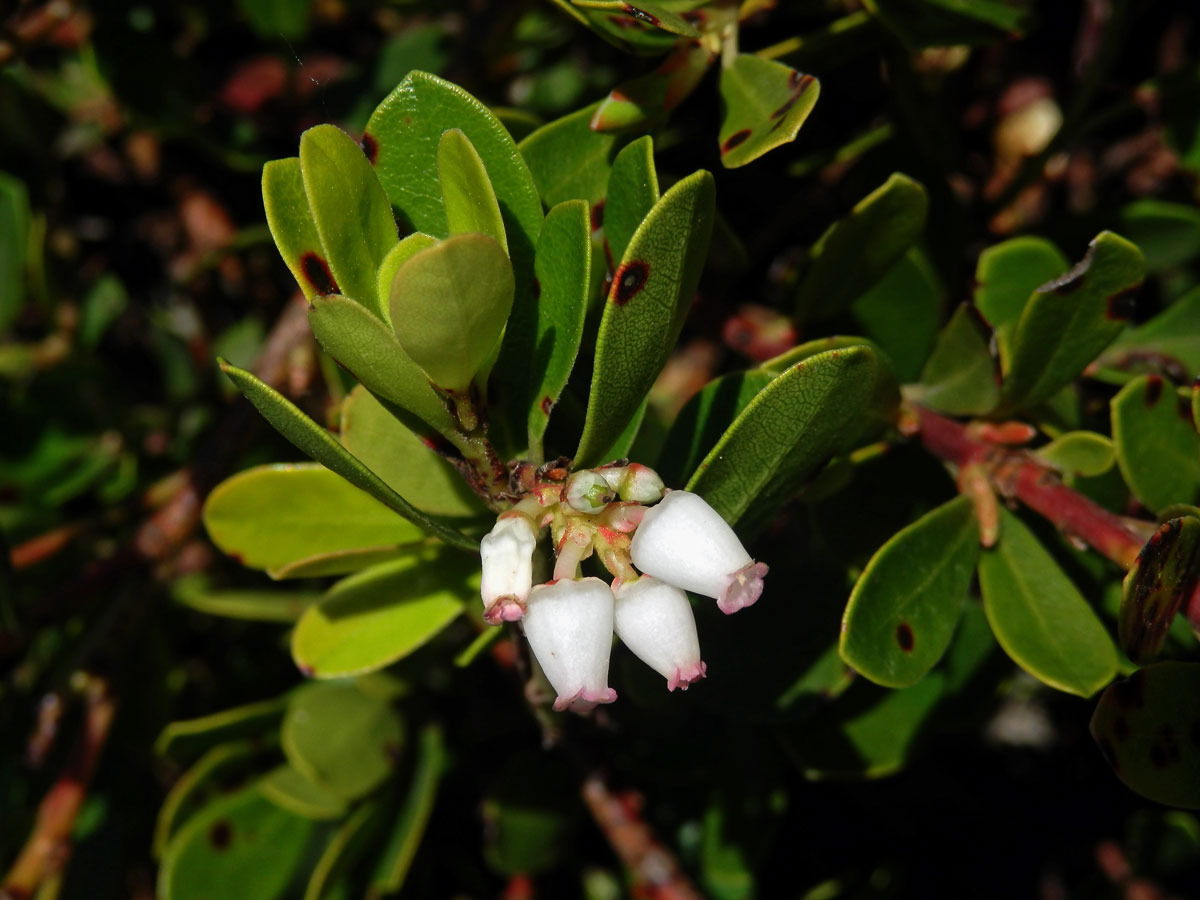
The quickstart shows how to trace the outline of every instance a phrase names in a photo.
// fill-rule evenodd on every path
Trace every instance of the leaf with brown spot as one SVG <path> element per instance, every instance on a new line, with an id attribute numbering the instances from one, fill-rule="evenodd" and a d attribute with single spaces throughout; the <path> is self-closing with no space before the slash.
<path id="1" fill-rule="evenodd" d="M 305 192 L 299 157 L 270 161 L 264 166 L 262 180 L 263 199 L 268 225 L 277 248 L 304 295 L 310 301 L 317 295 L 337 292 L 337 285 L 324 257 L 324 251 Z"/>
<path id="2" fill-rule="evenodd" d="M 1142 549 L 1133 567 L 1124 578 L 1120 613 L 1118 621 L 1121 646 L 1132 661 L 1142 664 L 1152 660 L 1161 649 L 1180 606 L 1191 596 L 1200 578 L 1200 519 L 1189 517 L 1171 519 L 1162 524 Z"/>
<path id="3" fill-rule="evenodd" d="M 1138 500 L 1153 512 L 1177 503 L 1193 503 L 1200 492 L 1200 438 L 1190 420 L 1179 415 L 1179 404 L 1174 384 L 1160 376 L 1152 375 L 1135 378 L 1123 387 L 1110 402 L 1112 432 L 1117 462 L 1123 477 Z"/>
<path id="4" fill-rule="evenodd" d="M 698 42 L 688 42 L 680 45 L 654 70 L 644 75 L 619 84 L 599 105 L 592 117 L 590 127 L 597 133 L 633 129 L 646 129 L 658 123 L 693 92 L 704 76 L 715 57 L 705 46 Z"/>
<path id="5" fill-rule="evenodd" d="M 719 88 L 722 101 L 722 123 L 717 138 L 724 168 L 736 168 L 751 162 L 773 149 L 793 141 L 816 103 L 821 85 L 813 76 L 805 75 L 786 65 L 751 54 L 739 54 L 730 66 L 721 67 Z"/>

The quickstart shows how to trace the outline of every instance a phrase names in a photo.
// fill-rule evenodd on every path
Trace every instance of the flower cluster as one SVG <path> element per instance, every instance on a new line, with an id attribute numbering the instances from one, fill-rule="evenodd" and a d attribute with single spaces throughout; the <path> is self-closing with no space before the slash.
<path id="1" fill-rule="evenodd" d="M 535 657 L 557 694 L 554 708 L 584 711 L 617 698 L 607 681 L 613 633 L 640 659 L 667 679 L 668 689 L 685 688 L 706 675 L 687 591 L 714 598 L 727 615 L 756 602 L 768 567 L 752 560 L 728 524 L 698 494 L 667 490 L 654 470 L 637 464 L 614 464 L 568 474 L 564 468 L 543 467 L 527 484 L 519 501 L 501 516 L 481 544 L 483 617 L 491 624 L 520 620 Z M 539 536 L 548 530 L 555 556 L 552 578 L 535 586 L 534 572 Z M 599 577 L 581 577 L 581 563 L 593 555 L 614 578 L 611 585 Z"/>

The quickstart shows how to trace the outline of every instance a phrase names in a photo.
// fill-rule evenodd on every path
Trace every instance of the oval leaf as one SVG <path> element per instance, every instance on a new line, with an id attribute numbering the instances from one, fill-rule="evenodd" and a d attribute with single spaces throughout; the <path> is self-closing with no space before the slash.
<path id="1" fill-rule="evenodd" d="M 391 285 L 396 273 L 405 262 L 417 253 L 438 243 L 438 239 L 421 232 L 415 232 L 404 238 L 392 248 L 381 264 L 377 276 L 376 290 L 384 321 L 391 326 L 390 307 Z"/>
<path id="2" fill-rule="evenodd" d="M 934 268 L 924 253 L 914 246 L 876 283 L 851 304 L 851 312 L 861 327 L 863 334 L 876 342 L 886 352 L 901 384 L 915 381 L 934 347 L 942 320 L 945 291 Z"/>
<path id="3" fill-rule="evenodd" d="M 551 207 L 571 199 L 584 199 L 594 207 L 604 201 L 613 160 L 619 145 L 617 135 L 594 132 L 589 124 L 598 104 L 594 104 L 547 123 L 520 142 L 519 149 L 531 172 L 543 202 Z"/>
<path id="4" fill-rule="evenodd" d="M 975 275 L 974 305 L 995 331 L 1002 368 L 1007 371 L 1010 359 L 1011 336 L 1029 298 L 1037 288 L 1062 274 L 1069 266 L 1069 261 L 1053 243 L 1040 237 L 1020 236 L 985 249 L 978 258 Z"/>
<path id="5" fill-rule="evenodd" d="M 287 701 L 286 697 L 278 697 L 236 707 L 198 718 L 171 722 L 161 732 L 155 743 L 154 749 L 156 754 L 180 759 L 189 758 L 218 745 L 234 739 L 259 736 L 274 728 L 282 717 Z"/>
<path id="6" fill-rule="evenodd" d="M 1193 503 L 1200 488 L 1200 440 L 1192 420 L 1190 404 L 1178 397 L 1172 382 L 1157 375 L 1138 377 L 1128 383 L 1110 402 L 1112 432 L 1117 462 L 1123 477 L 1139 501 L 1153 511 L 1178 503 Z"/>
<path id="7" fill-rule="evenodd" d="M 1115 452 L 1112 440 L 1103 435 L 1087 431 L 1071 431 L 1063 434 L 1033 452 L 1039 459 L 1061 472 L 1091 477 L 1102 474 L 1110 469 L 1115 461 Z"/>
<path id="8" fill-rule="evenodd" d="M 277 248 L 306 298 L 311 301 L 314 296 L 339 292 L 339 288 L 328 263 L 305 191 L 300 160 L 294 157 L 269 162 L 263 167 L 262 190 L 267 222 Z"/>
<path id="9" fill-rule="evenodd" d="M 633 234 L 660 198 L 658 181 L 653 159 L 653 139 L 647 135 L 627 145 L 616 156 L 609 179 L 604 210 L 604 237 L 610 268 L 615 268 L 612 262 L 622 260 Z"/>
<path id="10" fill-rule="evenodd" d="M 989 349 L 990 334 L 986 323 L 970 305 L 963 303 L 956 311 L 939 335 L 933 351 L 924 368 L 914 396 L 917 401 L 936 410 L 953 415 L 983 415 L 994 407 L 999 397 L 998 369 Z"/>
<path id="11" fill-rule="evenodd" d="M 676 47 L 657 68 L 646 74 L 617 85 L 596 109 L 590 124 L 593 130 L 601 132 L 629 129 L 646 129 L 663 120 L 666 115 L 690 95 L 700 82 L 716 56 L 700 42 L 683 42 Z"/>
<path id="12" fill-rule="evenodd" d="M 155 859 L 160 859 L 167 844 L 183 824 L 223 787 L 229 773 L 236 773 L 248 766 L 256 751 L 255 743 L 247 740 L 221 744 L 210 749 L 174 782 L 163 801 L 156 820 L 152 850 Z"/>
<path id="13" fill-rule="evenodd" d="M 272 770 L 258 782 L 260 792 L 279 807 L 296 815 L 317 821 L 339 820 L 348 811 L 346 802 L 323 787 L 313 782 L 290 765 L 284 764 Z"/>
<path id="14" fill-rule="evenodd" d="M 1200 288 L 1195 288 L 1176 300 L 1162 312 L 1145 322 L 1123 333 L 1104 353 L 1102 360 L 1123 367 L 1132 366 L 1143 360 L 1157 367 L 1161 367 L 1161 357 L 1179 362 L 1186 377 L 1191 379 L 1200 369 Z"/>
<path id="15" fill-rule="evenodd" d="M 482 160 L 464 133 L 457 127 L 444 132 L 438 145 L 437 170 L 450 234 L 480 233 L 492 238 L 508 253 L 508 249 L 501 211 Z"/>
<path id="16" fill-rule="evenodd" d="M 722 164 L 727 168 L 740 167 L 760 157 L 772 149 L 793 141 L 816 103 L 820 90 L 820 81 L 779 62 L 744 53 L 736 56 L 731 65 L 721 67 L 719 88 L 722 101 L 722 122 L 718 137 Z"/>
<path id="17" fill-rule="evenodd" d="M 1200 519 L 1188 516 L 1172 519 L 1162 524 L 1138 554 L 1137 560 L 1124 579 L 1118 626 L 1121 647 L 1133 662 L 1141 664 L 1152 660 L 1160 651 L 1180 607 L 1189 600 L 1200 580 Z"/>

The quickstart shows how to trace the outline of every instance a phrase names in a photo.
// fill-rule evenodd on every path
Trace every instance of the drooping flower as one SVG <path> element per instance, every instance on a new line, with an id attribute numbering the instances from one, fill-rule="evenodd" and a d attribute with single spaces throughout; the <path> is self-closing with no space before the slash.
<path id="1" fill-rule="evenodd" d="M 668 689 L 672 691 L 677 687 L 684 689 L 706 675 L 706 666 L 701 659 L 695 620 L 686 593 L 681 589 L 651 576 L 645 575 L 635 580 L 622 583 L 615 591 L 614 627 L 617 635 L 636 656 L 668 680 Z"/>
<path id="2" fill-rule="evenodd" d="M 685 491 L 673 491 L 648 510 L 633 536 L 630 551 L 633 564 L 641 571 L 681 588 L 716 599 L 721 610 L 728 614 L 753 604 L 761 594 L 767 566 L 752 559 L 728 524 L 711 506 L 698 495 Z"/>
<path id="3" fill-rule="evenodd" d="M 600 578 L 588 577 L 577 580 L 564 579 L 534 587 L 528 599 L 523 628 L 531 649 L 547 678 L 558 695 L 553 707 L 557 710 L 571 709 L 585 713 L 598 704 L 614 702 L 617 695 L 607 682 L 614 621 L 614 598 L 610 586 Z"/>
<path id="4" fill-rule="evenodd" d="M 536 536 L 533 524 L 522 514 L 510 514 L 499 518 L 490 533 L 481 540 L 480 547 L 482 562 L 481 595 L 484 607 L 484 619 L 492 624 L 519 620 L 524 614 L 532 586 L 532 559 L 536 543 Z"/>

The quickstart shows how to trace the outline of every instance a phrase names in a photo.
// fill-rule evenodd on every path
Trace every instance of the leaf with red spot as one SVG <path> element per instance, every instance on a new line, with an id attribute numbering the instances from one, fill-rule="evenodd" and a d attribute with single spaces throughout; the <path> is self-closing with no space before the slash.
<path id="1" fill-rule="evenodd" d="M 714 57 L 713 53 L 699 42 L 683 43 L 651 72 L 620 84 L 600 103 L 589 124 L 593 130 L 602 132 L 649 128 L 659 122 L 691 94 L 703 78 Z"/>
<path id="2" fill-rule="evenodd" d="M 676 13 L 679 4 L 672 4 L 670 9 L 658 0 L 638 0 L 628 3 L 617 0 L 593 0 L 589 2 L 577 2 L 573 0 L 551 0 L 565 13 L 609 42 L 627 52 L 642 55 L 655 55 L 669 51 L 682 36 L 697 37 L 700 33 L 687 19 L 708 19 L 713 17 L 706 11 Z"/>
<path id="3" fill-rule="evenodd" d="M 821 86 L 813 76 L 803 74 L 781 63 L 749 54 L 738 54 L 731 65 L 721 68 L 719 86 L 722 103 L 722 122 L 718 136 L 722 164 L 727 168 L 740 167 L 793 140 L 815 105 Z"/>
<path id="4" fill-rule="evenodd" d="M 1185 808 L 1200 808 L 1200 664 L 1168 661 L 1143 668 L 1125 680 L 1111 685 L 1103 694 L 1092 717 L 1090 728 L 1092 735 L 1115 774 L 1132 790 L 1158 803 Z"/>
<path id="5" fill-rule="evenodd" d="M 888 687 L 903 687 L 918 682 L 938 661 L 948 647 L 966 600 L 979 554 L 979 524 L 971 498 L 960 496 L 924 515 L 892 537 L 875 553 L 852 591 L 842 622 L 839 652 L 844 661 L 872 681 Z"/>
<path id="6" fill-rule="evenodd" d="M 679 181 L 656 203 L 634 234 L 616 272 L 600 325 L 586 419 L 575 461 L 577 466 L 596 465 L 629 423 L 674 348 L 697 287 L 707 254 L 715 210 L 715 190 L 711 174 L 702 170 Z"/>
<path id="7" fill-rule="evenodd" d="M 1101 358 L 1102 363 L 1124 368 L 1145 365 L 1153 370 L 1165 371 L 1181 378 L 1193 379 L 1200 370 L 1200 288 L 1193 288 L 1152 318 L 1124 332 L 1110 345 Z"/>
<path id="8" fill-rule="evenodd" d="M 1189 600 L 1200 584 L 1200 520 L 1189 515 L 1164 522 L 1141 550 L 1134 565 L 1124 579 L 1118 629 L 1121 646 L 1134 663 L 1146 663 L 1158 655 L 1178 612 Z"/>
<path id="9" fill-rule="evenodd" d="M 1141 285 L 1145 265 L 1139 248 L 1118 235 L 1105 230 L 1090 243 L 1086 257 L 1068 273 L 1037 288 L 1024 307 L 1012 334 L 1010 366 L 1005 373 L 997 415 L 1009 415 L 1048 399 L 1072 381 L 1124 330 L 1128 313 L 1125 302 L 1130 292 Z"/>
<path id="10" fill-rule="evenodd" d="M 1170 380 L 1158 375 L 1145 375 L 1130 381 L 1110 402 L 1112 431 L 1117 463 L 1126 482 L 1139 501 L 1153 511 L 1178 503 L 1193 503 L 1200 491 L 1200 439 L 1192 420 L 1191 405 L 1177 394 L 1175 386 Z"/>
<path id="11" fill-rule="evenodd" d="M 299 157 L 269 161 L 263 168 L 262 189 L 267 222 L 275 243 L 282 257 L 306 298 L 310 300 L 315 296 L 337 292 L 338 287 L 329 268 L 304 187 Z"/>
<path id="12" fill-rule="evenodd" d="M 632 142 L 622 149 L 614 161 L 608 184 L 603 224 L 605 242 L 609 260 L 614 265 L 622 259 L 630 240 L 638 227 L 660 198 L 658 180 L 653 158 L 653 139 L 648 135 Z"/>

